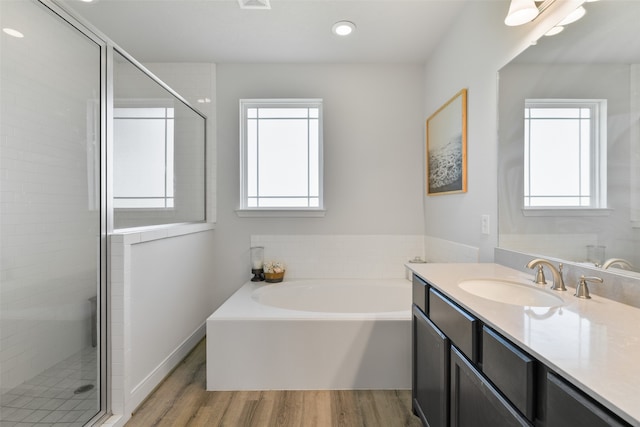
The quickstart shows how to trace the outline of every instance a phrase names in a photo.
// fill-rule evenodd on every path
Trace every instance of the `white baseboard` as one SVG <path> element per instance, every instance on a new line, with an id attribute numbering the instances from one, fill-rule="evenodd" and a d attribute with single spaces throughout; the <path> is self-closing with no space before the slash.
<path id="1" fill-rule="evenodd" d="M 189 353 L 204 337 L 206 332 L 206 322 L 203 323 L 186 339 L 150 373 L 138 384 L 133 387 L 130 393 L 125 407 L 132 409 L 125 412 L 131 413 L 143 402 L 166 377 Z"/>

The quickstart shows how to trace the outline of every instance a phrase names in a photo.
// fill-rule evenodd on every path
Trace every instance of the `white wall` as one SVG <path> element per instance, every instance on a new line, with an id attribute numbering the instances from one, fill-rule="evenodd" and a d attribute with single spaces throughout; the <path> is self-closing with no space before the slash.
<path id="1" fill-rule="evenodd" d="M 576 5 L 579 1 L 570 0 L 556 5 L 545 12 L 535 22 L 519 27 L 506 27 L 503 22 L 509 3 L 505 1 L 490 1 L 470 2 L 447 34 L 441 41 L 425 67 L 424 118 L 428 117 L 462 88 L 468 88 L 468 192 L 463 194 L 436 196 L 425 196 L 425 233 L 430 236 L 480 248 L 480 261 L 493 261 L 493 251 L 497 241 L 497 71 L 526 47 L 531 41 L 536 39 Z M 481 217 L 484 213 L 490 215 L 490 235 L 481 234 Z"/>
<path id="2" fill-rule="evenodd" d="M 200 328 L 213 310 L 210 294 L 213 286 L 211 281 L 214 271 L 208 267 L 212 243 L 211 232 L 203 232 L 157 240 L 131 245 L 130 272 L 130 334 L 131 368 L 128 380 L 133 392 L 140 387 L 149 391 L 158 384 L 145 384 L 148 376 L 152 374 L 187 340 Z M 167 374 L 174 366 L 160 368 L 163 374 Z"/>
<path id="3" fill-rule="evenodd" d="M 216 264 L 215 301 L 227 297 L 250 277 L 249 250 L 251 234 L 323 234 L 378 235 L 385 234 L 408 235 L 423 234 L 422 203 L 423 179 L 422 96 L 423 78 L 421 65 L 297 65 L 217 64 L 218 186 L 218 214 L 214 260 Z M 242 98 L 281 98 L 322 98 L 324 103 L 324 186 L 326 213 L 325 218 L 239 218 L 235 212 L 239 204 L 239 134 L 238 101 Z"/>

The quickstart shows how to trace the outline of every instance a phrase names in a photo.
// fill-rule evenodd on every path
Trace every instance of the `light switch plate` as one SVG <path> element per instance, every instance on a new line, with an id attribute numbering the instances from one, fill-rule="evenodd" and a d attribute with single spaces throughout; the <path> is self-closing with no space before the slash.
<path id="1" fill-rule="evenodd" d="M 481 216 L 481 230 L 482 234 L 487 235 L 491 234 L 490 233 L 490 216 L 487 214 L 485 214 Z"/>

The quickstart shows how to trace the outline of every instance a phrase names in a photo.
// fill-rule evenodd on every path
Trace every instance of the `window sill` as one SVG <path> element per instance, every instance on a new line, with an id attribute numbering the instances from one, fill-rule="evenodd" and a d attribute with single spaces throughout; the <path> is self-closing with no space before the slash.
<path id="1" fill-rule="evenodd" d="M 236 213 L 238 217 L 246 217 L 250 218 L 255 217 L 289 218 L 300 217 L 324 217 L 326 212 L 324 209 L 237 209 Z"/>
<path id="2" fill-rule="evenodd" d="M 606 208 L 522 208 L 523 216 L 530 217 L 585 217 L 606 216 L 610 216 L 614 209 Z"/>

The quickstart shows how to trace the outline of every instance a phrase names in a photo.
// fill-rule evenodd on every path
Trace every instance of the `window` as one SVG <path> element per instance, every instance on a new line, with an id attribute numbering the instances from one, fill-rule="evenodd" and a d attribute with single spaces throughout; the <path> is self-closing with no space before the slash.
<path id="1" fill-rule="evenodd" d="M 131 209 L 148 208 L 159 208 L 168 209 L 174 207 L 174 108 L 158 107 L 128 108 L 114 108 L 114 140 L 118 142 L 114 144 L 114 208 L 127 208 Z"/>
<path id="2" fill-rule="evenodd" d="M 241 195 L 240 210 L 300 210 L 319 211 L 323 210 L 322 187 L 322 99 L 276 99 L 272 100 L 240 100 L 241 140 Z"/>
<path id="3" fill-rule="evenodd" d="M 526 100 L 524 115 L 524 208 L 572 208 L 595 209 L 606 208 L 606 100 Z"/>

